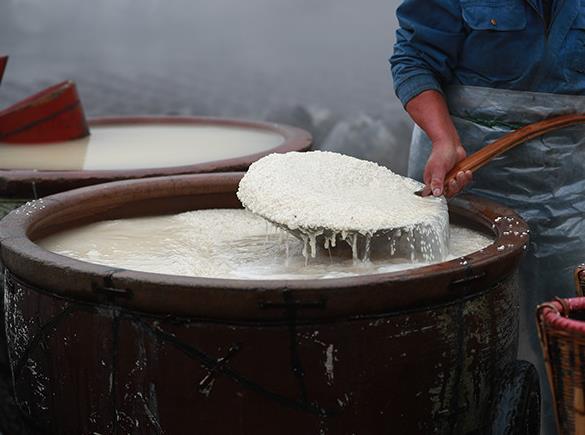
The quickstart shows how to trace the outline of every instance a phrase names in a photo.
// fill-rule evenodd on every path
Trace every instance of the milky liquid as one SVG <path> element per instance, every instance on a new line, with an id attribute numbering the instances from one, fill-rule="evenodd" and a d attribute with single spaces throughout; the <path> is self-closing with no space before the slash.
<path id="1" fill-rule="evenodd" d="M 0 143 L 0 168 L 7 169 L 68 170 L 108 170 L 158 168 L 189 165 L 240 157 L 266 151 L 284 143 L 284 137 L 278 133 L 248 128 L 208 126 L 181 124 L 135 125 L 129 124 L 116 126 L 93 126 L 89 137 L 79 140 L 46 144 L 14 144 Z"/>
<path id="2" fill-rule="evenodd" d="M 302 252 L 306 247 L 303 242 L 245 210 L 222 209 L 194 211 L 175 215 L 104 221 L 58 233 L 36 243 L 52 252 L 88 262 L 139 271 L 187 276 L 238 279 L 294 279 L 333 278 L 391 272 L 424 266 L 432 263 L 391 255 L 388 250 L 381 250 L 368 261 L 352 258 L 350 243 L 337 241 L 337 247 L 327 249 L 321 244 L 315 247 L 316 257 L 303 257 Z M 483 234 L 452 225 L 448 260 L 466 255 L 481 250 L 494 242 Z"/>

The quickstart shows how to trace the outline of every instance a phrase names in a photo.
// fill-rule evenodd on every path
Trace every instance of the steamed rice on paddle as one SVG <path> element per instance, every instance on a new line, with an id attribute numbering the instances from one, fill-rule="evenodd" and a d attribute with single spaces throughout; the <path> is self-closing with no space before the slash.
<path id="1" fill-rule="evenodd" d="M 316 243 L 322 239 L 325 247 L 335 247 L 340 239 L 352 245 L 354 257 L 358 257 L 358 242 L 361 241 L 363 258 L 368 258 L 372 242 L 379 246 L 387 246 L 390 251 L 410 250 L 413 257 L 420 255 L 425 261 L 434 261 L 446 258 L 449 233 L 447 203 L 445 198 L 421 198 L 413 193 L 422 188 L 422 184 L 414 180 L 401 176 L 378 164 L 335 153 L 316 151 L 303 153 L 272 154 L 254 163 L 240 183 L 238 197 L 248 210 L 293 233 L 304 241 L 314 258 L 316 254 Z"/>

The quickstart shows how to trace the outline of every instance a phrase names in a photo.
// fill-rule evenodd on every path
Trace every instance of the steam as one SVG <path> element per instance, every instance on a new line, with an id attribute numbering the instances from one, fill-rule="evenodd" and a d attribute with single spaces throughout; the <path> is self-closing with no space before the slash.
<path id="1" fill-rule="evenodd" d="M 323 144 L 332 128 L 339 122 L 351 123 L 355 118 L 370 117 L 372 126 L 382 121 L 395 137 L 382 139 L 397 142 L 386 145 L 391 153 L 397 153 L 396 161 L 405 159 L 405 145 L 408 141 L 409 125 L 393 93 L 387 59 L 391 54 L 396 24 L 394 13 L 399 1 L 307 0 L 103 0 L 92 2 L 88 0 L 3 0 L 0 4 L 0 51 L 11 55 L 4 83 L 0 89 L 0 104 L 5 105 L 38 90 L 44 85 L 69 78 L 77 81 L 86 109 L 90 115 L 150 113 L 215 115 L 282 120 L 293 118 L 298 110 L 319 114 L 320 119 L 311 119 L 310 124 L 331 124 L 329 129 L 321 132 Z M 323 113 L 329 113 L 330 119 L 323 123 Z M 373 158 L 387 154 L 378 150 Z M 393 169 L 401 171 L 401 164 L 394 164 Z"/>

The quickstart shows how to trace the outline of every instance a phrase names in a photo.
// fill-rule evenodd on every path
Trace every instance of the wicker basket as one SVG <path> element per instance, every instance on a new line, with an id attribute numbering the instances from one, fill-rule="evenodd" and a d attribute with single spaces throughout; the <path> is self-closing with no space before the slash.
<path id="1" fill-rule="evenodd" d="M 575 275 L 575 279 L 577 291 L 577 296 L 584 297 L 585 297 L 585 264 L 580 266 L 576 269 Z"/>
<path id="2" fill-rule="evenodd" d="M 559 433 L 566 434 L 585 435 L 585 297 L 571 299 L 558 299 L 554 302 L 546 303 L 537 308 L 537 317 L 540 337 L 549 381 L 553 395 L 553 400 Z"/>

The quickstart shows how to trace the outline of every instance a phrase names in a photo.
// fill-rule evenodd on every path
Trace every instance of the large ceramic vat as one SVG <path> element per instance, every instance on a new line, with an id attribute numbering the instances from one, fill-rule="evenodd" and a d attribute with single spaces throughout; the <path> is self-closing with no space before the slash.
<path id="1" fill-rule="evenodd" d="M 252 154 L 243 152 L 234 145 L 233 154 L 219 160 L 189 162 L 189 157 L 185 156 L 178 165 L 160 167 L 154 162 L 143 168 L 137 168 L 131 165 L 113 170 L 93 169 L 54 169 L 50 170 L 34 168 L 26 169 L 15 169 L 6 165 L 6 160 L 0 162 L 0 213 L 4 213 L 28 200 L 80 187 L 118 180 L 193 173 L 220 172 L 244 170 L 253 162 L 264 156 L 274 152 L 304 151 L 310 147 L 312 140 L 310 134 L 303 130 L 287 126 L 269 123 L 198 117 L 119 117 L 94 119 L 88 123 L 92 129 L 109 128 L 118 128 L 122 132 L 124 127 L 139 128 L 165 127 L 169 129 L 178 128 L 216 127 L 228 131 L 256 132 L 275 135 L 280 138 L 273 146 L 267 146 Z M 87 150 L 80 142 L 79 146 L 71 147 L 71 159 L 82 163 Z M 113 150 L 107 157 L 114 161 L 120 157 L 124 150 Z M 161 141 L 158 147 L 164 155 L 169 145 Z M 203 153 L 207 144 L 194 142 L 193 147 L 201 147 Z M 25 144 L 16 146 L 22 149 L 30 146 Z M 45 144 L 41 147 L 51 148 L 53 144 Z M 124 137 L 118 140 L 123 148 Z"/>
<path id="2" fill-rule="evenodd" d="M 516 361 L 518 326 L 518 297 L 514 274 L 525 243 L 527 226 L 513 211 L 478 198 L 462 197 L 450 203 L 452 221 L 495 235 L 494 245 L 462 259 L 403 272 L 338 279 L 272 281 L 204 279 L 142 273 L 89 264 L 46 252 L 34 241 L 64 228 L 104 219 L 180 212 L 195 209 L 240 207 L 235 192 L 242 174 L 206 174 L 117 182 L 62 193 L 29 204 L 11 213 L 0 224 L 1 257 L 6 273 L 7 330 L 16 395 L 22 411 L 51 433 L 214 434 L 352 434 L 533 433 L 538 426 L 538 385 L 532 368 Z"/>

